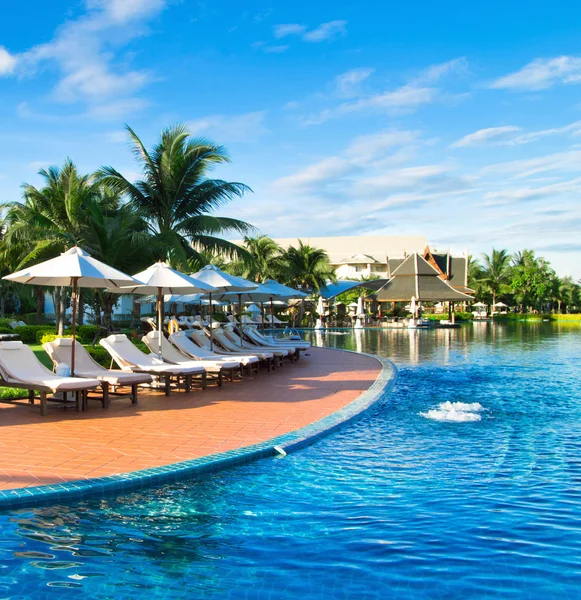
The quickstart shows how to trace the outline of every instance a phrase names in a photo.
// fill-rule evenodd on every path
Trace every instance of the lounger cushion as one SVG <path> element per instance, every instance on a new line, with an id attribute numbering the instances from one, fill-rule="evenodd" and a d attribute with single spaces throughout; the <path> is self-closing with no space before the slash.
<path id="1" fill-rule="evenodd" d="M 18 350 L 22 348 L 23 346 L 23 342 L 21 341 L 2 341 L 4 342 L 0 342 L 0 349 L 7 350 Z"/>
<path id="2" fill-rule="evenodd" d="M 55 338 L 57 339 L 53 340 L 56 345 L 59 346 L 71 346 L 72 348 L 72 338 Z"/>

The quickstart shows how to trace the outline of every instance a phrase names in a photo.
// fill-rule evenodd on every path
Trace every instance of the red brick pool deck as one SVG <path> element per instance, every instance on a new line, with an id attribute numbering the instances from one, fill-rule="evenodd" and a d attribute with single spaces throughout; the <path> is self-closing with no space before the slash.
<path id="1" fill-rule="evenodd" d="M 98 402 L 90 401 L 88 411 L 82 413 L 56 405 L 50 406 L 47 416 L 41 418 L 38 406 L 0 404 L 0 490 L 13 489 L 107 476 L 160 466 L 252 445 L 298 429 L 322 418 L 348 405 L 371 386 L 381 371 L 380 363 L 371 357 L 313 347 L 298 363 L 288 364 L 274 372 L 225 383 L 223 387 L 209 386 L 206 391 L 174 392 L 168 398 L 159 392 L 141 391 L 138 404 L 133 406 L 127 398 L 114 399 L 108 410 L 103 410 Z"/>

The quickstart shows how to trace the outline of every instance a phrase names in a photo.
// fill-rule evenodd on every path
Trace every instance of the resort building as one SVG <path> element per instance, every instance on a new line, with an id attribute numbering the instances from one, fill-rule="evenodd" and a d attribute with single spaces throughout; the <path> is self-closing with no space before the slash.
<path id="1" fill-rule="evenodd" d="M 409 256 L 416 253 L 420 255 L 439 273 L 439 277 L 459 292 L 470 294 L 474 292 L 468 288 L 468 256 L 452 256 L 450 252 L 438 252 L 430 247 L 425 236 L 349 236 L 300 238 L 303 243 L 325 250 L 329 256 L 331 264 L 334 268 L 338 279 L 390 278 L 392 273 Z M 282 238 L 274 240 L 284 248 L 298 245 L 299 238 Z"/>

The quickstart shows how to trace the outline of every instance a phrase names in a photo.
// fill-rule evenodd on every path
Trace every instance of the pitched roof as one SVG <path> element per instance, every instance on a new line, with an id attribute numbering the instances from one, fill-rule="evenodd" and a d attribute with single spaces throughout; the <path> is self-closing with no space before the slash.
<path id="1" fill-rule="evenodd" d="M 390 281 L 378 291 L 376 297 L 378 301 L 409 301 L 413 296 L 419 301 L 460 301 L 471 300 L 471 297 L 453 288 L 445 281 L 440 278 L 440 273 L 420 255 L 416 253 L 411 255 L 404 260 L 399 267 L 392 272 Z"/>
<path id="2" fill-rule="evenodd" d="M 376 259 L 369 255 L 360 253 L 347 257 L 341 260 L 340 263 L 345 264 L 376 264 L 380 263 Z"/>

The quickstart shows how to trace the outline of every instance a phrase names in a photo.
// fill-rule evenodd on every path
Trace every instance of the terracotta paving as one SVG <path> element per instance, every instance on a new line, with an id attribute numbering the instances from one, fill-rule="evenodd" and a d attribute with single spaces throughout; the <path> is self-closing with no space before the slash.
<path id="1" fill-rule="evenodd" d="M 225 384 L 222 388 L 210 385 L 206 391 L 174 392 L 169 398 L 158 392 L 141 391 L 138 405 L 133 405 L 126 398 L 112 400 L 109 410 L 103 410 L 98 402 L 90 401 L 88 411 L 82 413 L 57 405 L 50 406 L 47 416 L 41 418 L 38 406 L 0 404 L 0 489 L 21 488 L 110 475 L 164 465 L 254 444 L 300 428 L 344 407 L 370 387 L 380 372 L 379 362 L 369 357 L 313 347 L 298 363 L 288 364 L 274 372 Z"/>

